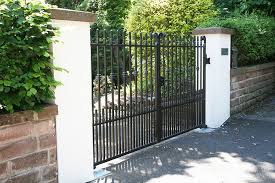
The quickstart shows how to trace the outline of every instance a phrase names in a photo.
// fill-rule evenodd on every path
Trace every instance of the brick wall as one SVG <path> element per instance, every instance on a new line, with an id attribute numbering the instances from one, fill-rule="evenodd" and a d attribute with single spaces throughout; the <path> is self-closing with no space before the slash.
<path id="1" fill-rule="evenodd" d="M 57 114 L 57 108 L 55 105 L 51 105 L 44 108 L 41 112 L 27 111 L 14 113 L 12 114 L 0 115 L 0 183 L 34 183 L 39 182 L 52 183 L 57 182 L 57 171 L 56 148 L 55 125 L 55 117 Z"/>
<path id="2" fill-rule="evenodd" d="M 248 67 L 244 67 L 231 70 L 231 113 L 233 114 L 241 111 L 251 106 L 264 98 L 272 92 L 275 87 L 275 63 L 270 63 Z"/>

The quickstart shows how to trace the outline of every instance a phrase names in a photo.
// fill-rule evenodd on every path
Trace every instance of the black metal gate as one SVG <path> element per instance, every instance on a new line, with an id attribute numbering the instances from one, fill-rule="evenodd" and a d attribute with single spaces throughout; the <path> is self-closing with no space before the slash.
<path id="1" fill-rule="evenodd" d="M 156 143 L 160 141 L 196 128 L 200 128 L 205 127 L 205 86 L 206 42 L 205 37 L 174 35 L 159 33 L 152 33 L 148 34 L 140 33 L 127 33 L 119 31 L 97 31 L 92 34 L 92 79 L 93 83 L 92 94 L 93 113 L 94 151 L 94 161 L 96 165 Z"/>

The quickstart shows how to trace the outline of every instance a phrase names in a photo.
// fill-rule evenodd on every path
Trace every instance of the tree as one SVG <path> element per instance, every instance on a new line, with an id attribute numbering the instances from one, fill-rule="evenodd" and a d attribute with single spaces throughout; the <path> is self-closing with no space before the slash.
<path id="1" fill-rule="evenodd" d="M 138 1 L 134 1 L 131 9 L 129 13 L 129 16 L 126 22 L 126 27 L 128 31 L 156 32 L 181 33 L 187 33 L 193 30 L 199 23 L 208 19 L 216 14 L 212 0 L 153 0 L 155 1 L 147 0 L 140 0 Z"/>
<path id="2" fill-rule="evenodd" d="M 85 0 L 46 0 L 46 2 L 50 4 L 55 5 L 61 8 L 76 9 L 77 9 L 77 7 Z"/>
<path id="3" fill-rule="evenodd" d="M 65 8 L 72 9 L 87 11 L 96 12 L 98 16 L 98 18 L 97 23 L 93 26 L 96 28 L 100 28 L 105 27 L 103 28 L 118 29 L 122 29 L 124 24 L 125 18 L 127 17 L 128 11 L 131 5 L 130 0 L 70 0 L 72 1 L 64 0 L 46 0 L 47 3 L 55 5 L 61 8 Z"/>
<path id="4" fill-rule="evenodd" d="M 215 3 L 216 5 L 219 9 L 222 15 L 231 15 L 232 12 L 237 12 L 241 14 L 249 14 L 253 13 L 271 16 L 274 16 L 275 14 L 275 1 L 273 0 L 215 0 Z"/>

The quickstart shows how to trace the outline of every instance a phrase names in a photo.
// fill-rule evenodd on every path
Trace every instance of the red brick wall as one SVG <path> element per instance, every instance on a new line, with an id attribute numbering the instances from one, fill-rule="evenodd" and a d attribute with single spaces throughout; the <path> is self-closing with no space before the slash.
<path id="1" fill-rule="evenodd" d="M 241 111 L 250 107 L 254 104 L 261 100 L 271 93 L 275 87 L 275 63 L 270 63 L 249 67 L 244 67 L 231 70 L 231 113 L 233 114 Z"/>
<path id="2" fill-rule="evenodd" d="M 53 105 L 44 108 L 41 112 L 27 111 L 14 113 L 12 114 L 0 115 L 0 183 L 30 183 L 43 182 L 52 183 L 57 182 L 57 171 L 56 148 L 55 116 L 57 115 L 57 107 Z"/>

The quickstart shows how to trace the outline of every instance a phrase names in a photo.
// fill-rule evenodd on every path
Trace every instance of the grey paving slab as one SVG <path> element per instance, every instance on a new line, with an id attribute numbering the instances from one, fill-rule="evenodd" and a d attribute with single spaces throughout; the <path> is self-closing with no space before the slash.
<path id="1" fill-rule="evenodd" d="M 102 179 L 99 179 L 93 182 L 132 183 L 275 183 L 275 95 L 266 100 L 257 108 L 249 111 L 240 115 L 235 116 L 222 127 L 213 131 L 210 130 L 206 133 L 201 133 L 197 131 L 185 134 L 173 139 L 147 149 L 117 160 L 118 163 L 110 163 L 101 166 L 107 166 L 106 170 L 110 171 L 110 175 Z"/>

